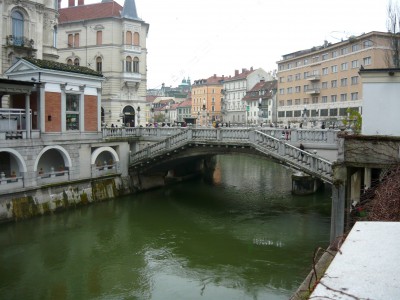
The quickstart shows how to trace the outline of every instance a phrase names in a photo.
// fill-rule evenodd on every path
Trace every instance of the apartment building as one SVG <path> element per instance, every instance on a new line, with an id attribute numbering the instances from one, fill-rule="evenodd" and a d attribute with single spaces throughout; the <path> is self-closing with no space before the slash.
<path id="1" fill-rule="evenodd" d="M 147 53 L 146 42 L 149 25 L 139 18 L 136 9 L 135 0 L 125 0 L 124 7 L 113 1 L 103 1 L 99 3 L 85 5 L 84 0 L 68 0 L 68 7 L 59 9 L 59 17 L 57 47 L 60 57 L 59 61 L 63 63 L 88 67 L 102 73 L 106 79 L 102 87 L 102 100 L 101 115 L 103 124 L 133 126 L 137 124 L 138 112 L 146 105 L 147 75 Z"/>
<path id="2" fill-rule="evenodd" d="M 271 74 L 266 72 L 262 68 L 256 69 L 250 68 L 250 70 L 243 68 L 240 73 L 239 70 L 235 70 L 235 75 L 225 78 L 223 85 L 223 91 L 224 95 L 223 102 L 223 122 L 226 122 L 236 124 L 246 124 L 250 119 L 250 111 L 247 111 L 246 102 L 242 100 L 250 90 L 258 83 L 262 80 L 268 81 L 273 79 Z M 258 122 L 255 119 L 254 122 Z"/>
<path id="3" fill-rule="evenodd" d="M 220 77 L 215 74 L 207 79 L 203 79 L 195 80 L 192 86 L 192 106 L 191 113 L 192 117 L 198 119 L 197 123 L 203 126 L 210 125 L 213 121 L 220 122 L 221 120 L 221 105 L 223 96 L 222 91 L 224 76 Z"/>
<path id="4" fill-rule="evenodd" d="M 270 125 L 276 123 L 276 98 L 277 80 L 268 81 L 262 80 L 249 91 L 243 99 L 245 103 L 248 116 L 247 124 Z"/>
<path id="5" fill-rule="evenodd" d="M 342 120 L 346 118 L 348 108 L 356 110 L 362 113 L 362 107 L 363 99 L 361 78 L 359 74 L 360 69 L 388 67 L 390 59 L 390 48 L 391 34 L 376 31 L 351 37 L 347 40 L 332 44 L 327 42 L 320 46 L 283 55 L 282 60 L 278 62 L 278 112 L 278 123 L 285 125 L 293 124 L 311 126 L 320 126 L 324 124 L 328 126 L 339 126 Z"/>

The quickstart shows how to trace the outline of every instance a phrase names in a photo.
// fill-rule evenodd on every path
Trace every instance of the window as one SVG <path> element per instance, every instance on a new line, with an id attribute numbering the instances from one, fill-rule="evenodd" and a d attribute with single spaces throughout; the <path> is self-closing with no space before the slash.
<path id="1" fill-rule="evenodd" d="M 295 105 L 300 105 L 300 99 L 295 99 Z"/>
<path id="2" fill-rule="evenodd" d="M 333 73 L 337 73 L 338 69 L 337 71 L 337 65 L 333 65 L 335 66 L 331 66 L 331 72 Z"/>
<path id="3" fill-rule="evenodd" d="M 68 47 L 71 48 L 79 47 L 79 33 L 74 33 L 76 34 L 68 34 Z"/>
<path id="4" fill-rule="evenodd" d="M 331 88 L 336 88 L 337 86 L 337 80 L 332 80 L 331 83 Z"/>
<path id="5" fill-rule="evenodd" d="M 328 73 L 328 68 L 326 67 L 324 68 L 322 68 L 322 75 L 327 75 Z"/>
<path id="6" fill-rule="evenodd" d="M 363 59 L 363 64 L 366 65 L 370 65 L 371 63 L 371 57 L 366 57 L 364 58 Z"/>
<path id="7" fill-rule="evenodd" d="M 133 72 L 135 73 L 139 73 L 139 58 L 135 57 L 133 61 Z"/>
<path id="8" fill-rule="evenodd" d="M 354 85 L 358 84 L 358 76 L 355 76 L 351 77 L 351 84 Z"/>
<path id="9" fill-rule="evenodd" d="M 73 63 L 72 59 L 68 59 L 67 62 L 68 65 L 73 65 Z"/>
<path id="10" fill-rule="evenodd" d="M 353 92 L 355 93 L 351 93 L 351 100 L 354 100 L 352 101 L 357 100 L 358 100 L 358 92 Z"/>
<path id="11" fill-rule="evenodd" d="M 355 44 L 353 45 L 352 46 L 352 52 L 358 51 L 360 46 L 358 45 L 360 44 Z"/>
<path id="12" fill-rule="evenodd" d="M 288 87 L 290 88 L 287 88 L 287 94 L 292 94 L 292 87 Z"/>
<path id="13" fill-rule="evenodd" d="M 295 88 L 295 92 L 298 93 L 302 92 L 301 91 L 301 86 L 296 86 Z"/>
<path id="14" fill-rule="evenodd" d="M 322 103 L 327 103 L 328 96 L 327 98 L 327 96 L 322 96 Z"/>
<path id="15" fill-rule="evenodd" d="M 79 116 L 80 110 L 79 112 L 80 106 L 80 95 L 76 94 L 66 94 L 66 129 L 69 130 L 79 130 Z"/>
<path id="16" fill-rule="evenodd" d="M 312 104 L 317 104 L 318 102 L 318 97 L 312 97 Z"/>
<path id="17" fill-rule="evenodd" d="M 126 64 L 125 68 L 125 72 L 132 72 L 132 58 L 129 56 L 126 57 L 125 66 Z"/>
<path id="18" fill-rule="evenodd" d="M 292 63 L 288 63 L 287 65 L 287 69 L 291 69 L 292 67 Z"/>
<path id="19" fill-rule="evenodd" d="M 342 48 L 340 51 L 342 56 L 343 55 L 344 55 L 348 53 L 348 48 L 346 47 L 347 48 Z"/>
<path id="20" fill-rule="evenodd" d="M 304 98 L 303 100 L 303 104 L 309 104 L 309 98 Z"/>
<path id="21" fill-rule="evenodd" d="M 283 83 L 284 81 L 284 77 L 280 77 L 279 80 L 280 83 Z"/>
<path id="22" fill-rule="evenodd" d="M 308 59 L 304 59 L 304 65 L 307 65 L 308 63 Z"/>
<path id="23" fill-rule="evenodd" d="M 347 94 L 345 93 L 343 94 L 341 94 L 340 97 L 341 101 L 347 101 Z"/>
<path id="24" fill-rule="evenodd" d="M 338 51 L 333 51 L 332 54 L 332 58 L 334 58 L 338 56 Z"/>
<path id="25" fill-rule="evenodd" d="M 80 65 L 79 60 L 80 59 L 76 58 L 74 60 L 74 64 L 75 66 L 79 66 Z"/>
<path id="26" fill-rule="evenodd" d="M 304 72 L 303 78 L 306 79 L 309 77 L 309 72 Z"/>
<path id="27" fill-rule="evenodd" d="M 279 102 L 279 106 L 284 106 L 284 100 L 280 100 Z"/>
<path id="28" fill-rule="evenodd" d="M 337 100 L 337 95 L 331 95 L 331 102 L 336 102 Z"/>
<path id="29" fill-rule="evenodd" d="M 140 38 L 139 33 L 135 32 L 133 38 L 133 45 L 138 46 L 140 45 Z"/>
<path id="30" fill-rule="evenodd" d="M 358 60 L 354 60 L 350 63 L 352 64 L 352 68 L 358 68 Z"/>
<path id="31" fill-rule="evenodd" d="M 102 31 L 97 31 L 96 34 L 96 45 L 102 45 Z"/>
<path id="32" fill-rule="evenodd" d="M 24 27 L 24 19 L 22 13 L 16 10 L 14 11 L 13 11 L 11 16 L 12 20 L 12 33 L 14 40 L 14 45 L 19 46 L 23 45 Z"/>
<path id="33" fill-rule="evenodd" d="M 292 100 L 290 99 L 291 100 L 287 100 L 287 105 L 290 106 L 292 105 Z"/>
<path id="34" fill-rule="evenodd" d="M 287 80 L 287 82 L 291 82 L 292 80 L 292 75 L 288 75 Z"/>
<path id="35" fill-rule="evenodd" d="M 284 95 L 284 88 L 280 88 L 279 91 L 279 93 L 280 95 Z"/>
<path id="36" fill-rule="evenodd" d="M 293 111 L 286 111 L 286 117 L 292 117 L 293 115 Z"/>
<path id="37" fill-rule="evenodd" d="M 102 59 L 101 57 L 97 57 L 96 60 L 96 71 L 101 72 L 102 72 Z"/>
<path id="38" fill-rule="evenodd" d="M 297 73 L 296 75 L 295 73 L 295 80 L 300 80 L 301 78 L 301 73 Z"/>
<path id="39" fill-rule="evenodd" d="M 306 92 L 307 91 L 309 86 L 308 85 L 304 85 L 303 87 L 303 91 Z"/>
<path id="40" fill-rule="evenodd" d="M 328 58 L 328 54 L 326 53 L 322 55 L 322 60 L 327 60 Z"/>
<path id="41" fill-rule="evenodd" d="M 321 84 L 322 89 L 327 89 L 328 87 L 328 82 L 322 82 L 322 86 Z"/>
<path id="42" fill-rule="evenodd" d="M 348 70 L 348 63 L 346 62 L 347 63 L 342 63 L 341 66 L 341 70 L 343 71 Z"/>
<path id="43" fill-rule="evenodd" d="M 371 40 L 368 40 L 363 42 L 363 47 L 366 48 L 372 47 L 373 44 Z"/>
<path id="44" fill-rule="evenodd" d="M 125 35 L 125 41 L 127 45 L 131 45 L 132 43 L 132 33 L 131 31 L 127 31 Z"/>
<path id="45" fill-rule="evenodd" d="M 347 86 L 347 78 L 342 78 L 341 81 L 341 86 L 344 87 L 342 86 Z"/>

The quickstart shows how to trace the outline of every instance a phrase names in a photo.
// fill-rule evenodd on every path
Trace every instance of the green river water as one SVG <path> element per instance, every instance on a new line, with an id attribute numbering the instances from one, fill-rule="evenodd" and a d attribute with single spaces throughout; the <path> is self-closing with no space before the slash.
<path id="1" fill-rule="evenodd" d="M 288 299 L 310 270 L 315 247 L 325 247 L 329 244 L 331 193 L 329 188 L 310 196 L 296 196 L 291 194 L 291 171 L 275 163 L 250 156 L 219 156 L 213 182 L 197 179 L 167 187 L 52 215 L 14 223 L 0 225 L 0 299 L 164 299 Z"/>

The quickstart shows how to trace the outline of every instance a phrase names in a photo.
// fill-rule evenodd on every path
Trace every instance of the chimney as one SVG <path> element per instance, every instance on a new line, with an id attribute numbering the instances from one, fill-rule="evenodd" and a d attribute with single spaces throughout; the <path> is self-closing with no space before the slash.
<path id="1" fill-rule="evenodd" d="M 75 5 L 75 0 L 68 0 L 68 7 L 74 7 Z"/>
<path id="2" fill-rule="evenodd" d="M 239 70 L 235 70 L 235 76 L 238 76 L 239 74 Z"/>
<path id="3" fill-rule="evenodd" d="M 83 5 L 85 5 L 84 0 L 78 0 L 78 6 Z"/>

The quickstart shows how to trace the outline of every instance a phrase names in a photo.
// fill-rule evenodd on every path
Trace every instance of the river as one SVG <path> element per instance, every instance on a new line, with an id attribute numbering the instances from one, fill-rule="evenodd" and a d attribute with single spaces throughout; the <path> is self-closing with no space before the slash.
<path id="1" fill-rule="evenodd" d="M 219 156 L 212 182 L 197 179 L 164 188 L 21 222 L 0 225 L 0 299 L 158 299 L 162 300 L 195 299 L 288 299 L 310 270 L 313 252 L 316 247 L 325 247 L 329 244 L 331 193 L 329 188 L 310 196 L 296 196 L 291 194 L 291 171 L 275 163 L 252 156 L 233 155 L 229 156 Z"/>

